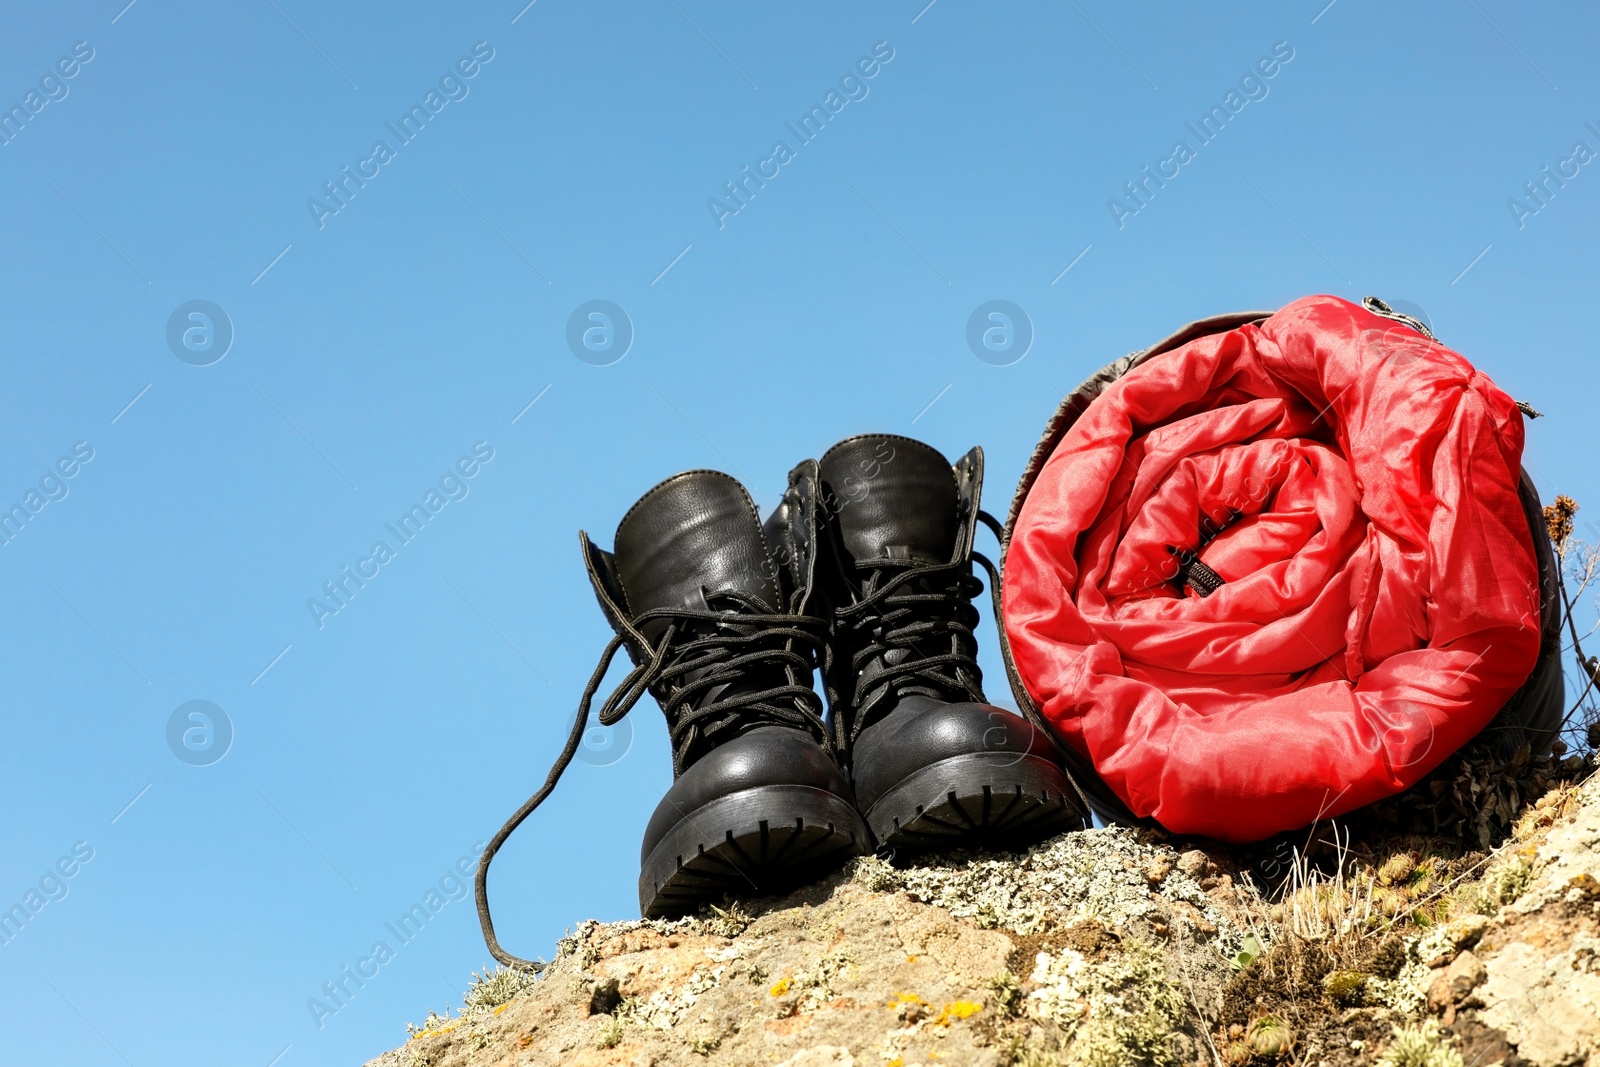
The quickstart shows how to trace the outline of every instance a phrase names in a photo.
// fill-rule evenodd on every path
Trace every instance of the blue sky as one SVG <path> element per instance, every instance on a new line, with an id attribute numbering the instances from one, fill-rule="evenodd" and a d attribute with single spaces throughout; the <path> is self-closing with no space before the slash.
<path id="1" fill-rule="evenodd" d="M 0 903 L 41 902 L 0 951 L 0 994 L 20 1020 L 6 1040 L 17 1063 L 355 1064 L 402 1041 L 404 1023 L 452 1003 L 486 953 L 452 870 L 544 776 L 607 631 L 582 574 L 575 531 L 608 541 L 625 507 L 658 479 L 691 466 L 729 470 L 770 506 L 793 463 L 856 431 L 906 432 L 955 455 L 980 443 L 989 457 L 988 506 L 1001 511 L 1055 401 L 1091 371 L 1191 319 L 1326 292 L 1420 306 L 1442 338 L 1547 417 L 1530 425 L 1528 461 L 1545 496 L 1567 491 L 1600 517 L 1600 477 L 1592 462 L 1600 167 L 1573 150 L 1600 151 L 1595 19 L 1582 4 L 1455 0 L 1398 7 L 1360 0 L 1127 8 L 1102 0 L 1058 4 L 717 5 L 698 0 L 390 5 L 71 0 L 9 9 L 0 41 L 0 226 L 0 503 L 30 515 L 0 548 L 0 653 L 7 744 L 0 751 Z M 575 921 L 635 916 L 638 839 L 670 772 L 664 724 L 647 701 L 613 749 L 582 762 L 501 856 L 494 883 L 502 941 L 521 954 L 545 954 Z M 967 344 L 969 316 L 994 299 L 1022 309 L 1033 338 L 1021 360 L 980 359 Z M 318 1018 L 306 1005 L 383 940 L 393 953 L 338 1011 Z M 433 891 L 438 911 L 404 945 L 385 928 Z M 335 614 L 323 588 L 348 569 L 368 576 Z M 409 542 L 389 531 L 416 504 L 431 516 Z M 621 310 L 571 331 L 568 319 L 593 300 Z M 1228 117 L 1207 143 L 1190 128 L 1216 106 Z M 992 639 L 983 648 L 993 697 L 1006 697 Z M 764 172 L 738 204 L 725 186 Z"/>

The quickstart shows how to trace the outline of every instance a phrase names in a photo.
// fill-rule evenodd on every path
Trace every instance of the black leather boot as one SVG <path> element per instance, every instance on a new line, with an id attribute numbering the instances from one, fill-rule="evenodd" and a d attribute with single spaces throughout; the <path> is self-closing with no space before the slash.
<path id="1" fill-rule="evenodd" d="M 641 851 L 640 904 L 645 917 L 681 914 L 708 900 L 765 892 L 795 884 L 870 847 L 870 840 L 832 746 L 812 679 L 827 625 L 813 609 L 810 577 L 795 581 L 792 551 L 782 570 L 769 549 L 756 511 L 743 487 L 727 474 L 701 470 L 678 474 L 647 492 L 622 519 L 610 554 L 581 534 L 589 576 L 605 616 L 616 632 L 588 685 L 567 744 L 546 783 L 490 842 L 480 863 L 477 885 L 480 917 L 491 953 L 504 964 L 527 965 L 498 948 L 484 898 L 488 864 L 499 845 L 551 790 L 581 741 L 591 701 L 619 647 L 626 647 L 635 667 L 604 704 L 598 716 L 603 726 L 618 722 L 647 690 L 665 711 L 674 752 L 674 781 L 648 823 Z"/>
<path id="2" fill-rule="evenodd" d="M 832 604 L 825 673 L 836 745 L 846 751 L 856 799 L 880 847 L 902 850 L 960 846 L 1018 847 L 1060 832 L 1085 828 L 1086 817 L 1049 736 L 1026 718 L 987 703 L 975 659 L 978 613 L 971 601 L 984 588 L 971 569 L 975 557 L 997 578 L 987 559 L 973 551 L 982 481 L 982 452 L 975 448 L 953 467 L 937 450 L 911 439 L 887 434 L 848 438 L 831 448 L 817 464 L 819 511 L 823 534 L 818 574 Z"/>

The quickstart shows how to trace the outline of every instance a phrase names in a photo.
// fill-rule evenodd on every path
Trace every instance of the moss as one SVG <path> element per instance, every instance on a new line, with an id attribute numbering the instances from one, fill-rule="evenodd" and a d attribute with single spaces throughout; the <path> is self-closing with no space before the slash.
<path id="1" fill-rule="evenodd" d="M 726 961 L 719 961 L 710 966 L 700 965 L 691 970 L 684 981 L 674 987 L 658 989 L 647 998 L 635 997 L 625 998 L 615 1010 L 615 1018 L 631 1023 L 635 1023 L 661 1030 L 672 1030 L 702 995 L 719 986 L 728 968 Z"/>
<path id="2" fill-rule="evenodd" d="M 1334 1004 L 1343 1007 L 1356 1007 L 1365 1003 L 1366 995 L 1367 975 L 1359 971 L 1351 970 L 1336 970 L 1325 976 L 1322 981 L 1323 991 Z"/>
<path id="3" fill-rule="evenodd" d="M 1070 949 L 1064 949 L 1058 953 L 1042 952 L 1037 955 L 1036 964 L 1028 980 L 1037 988 L 1027 996 L 1029 1014 L 1043 1021 L 1048 1021 L 1065 1030 L 1071 1031 L 1088 1010 L 1090 998 L 1099 982 L 1090 974 L 1090 965 L 1080 952 Z"/>
<path id="4" fill-rule="evenodd" d="M 1082 1055 L 1082 1062 L 1090 1067 L 1126 1067 L 1130 1064 L 1147 1065 L 1154 1067 L 1174 1067 L 1180 1061 L 1173 1047 L 1174 1027 L 1172 1019 L 1164 1012 L 1148 1007 L 1144 1012 L 1134 1016 L 1114 1019 L 1091 1034 Z"/>
<path id="5" fill-rule="evenodd" d="M 1449 927 L 1444 924 L 1430 927 L 1425 927 L 1425 931 L 1415 945 L 1414 955 L 1419 959 L 1432 964 L 1447 963 L 1454 958 L 1455 940 Z"/>
<path id="6" fill-rule="evenodd" d="M 450 1015 L 450 1010 L 447 1006 L 446 1013 L 442 1016 L 430 1009 L 422 1024 L 407 1023 L 407 1028 L 410 1040 L 444 1034 L 454 1029 L 460 1023 L 459 1019 L 451 1020 Z"/>
<path id="7" fill-rule="evenodd" d="M 1492 916 L 1498 908 L 1498 901 L 1492 900 L 1482 885 L 1470 884 L 1458 888 L 1447 896 L 1450 907 L 1450 914 L 1457 916 L 1471 914 Z"/>
<path id="8" fill-rule="evenodd" d="M 783 981 L 787 984 L 785 992 L 792 990 L 804 994 L 797 1005 L 797 1010 L 803 1012 L 815 1011 L 834 998 L 836 981 L 840 979 L 847 981 L 853 980 L 855 957 L 851 949 L 843 948 L 819 959 L 814 969 L 801 972 Z M 775 985 L 772 992 L 773 996 L 781 996 Z"/>

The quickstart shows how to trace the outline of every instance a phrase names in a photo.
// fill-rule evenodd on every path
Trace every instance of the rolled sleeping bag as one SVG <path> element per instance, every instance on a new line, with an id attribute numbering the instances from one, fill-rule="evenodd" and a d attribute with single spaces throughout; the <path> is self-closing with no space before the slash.
<path id="1" fill-rule="evenodd" d="M 1366 307 L 1315 295 L 1272 313 L 1252 312 L 1204 320 L 1102 369 L 1062 402 L 1025 472 L 1005 528 L 1002 647 L 1018 702 L 1052 728 L 1092 803 L 1108 818 L 1148 818 L 1174 831 L 1245 843 L 1339 815 L 1410 787 L 1471 739 L 1488 730 L 1503 750 L 1547 750 L 1560 728 L 1563 695 L 1554 558 L 1536 491 L 1522 470 L 1523 416 L 1516 403 L 1419 323 L 1370 298 Z"/>

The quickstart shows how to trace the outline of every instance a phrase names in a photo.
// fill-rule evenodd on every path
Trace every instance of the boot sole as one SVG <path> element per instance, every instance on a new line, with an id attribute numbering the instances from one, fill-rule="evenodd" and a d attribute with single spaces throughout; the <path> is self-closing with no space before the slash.
<path id="1" fill-rule="evenodd" d="M 642 914 L 649 919 L 687 914 L 704 902 L 722 900 L 725 896 L 750 897 L 780 892 L 812 880 L 871 847 L 866 825 L 851 802 L 823 789 L 804 786 L 764 786 L 718 798 L 686 815 L 663 837 L 642 865 L 639 887 Z"/>
<path id="2" fill-rule="evenodd" d="M 962 847 L 1021 848 L 1061 833 L 1084 829 L 1086 823 L 1063 771 L 1045 758 L 1000 752 L 982 752 L 948 758 L 920 770 L 890 789 L 867 812 L 866 819 L 880 848 L 910 852 Z"/>

